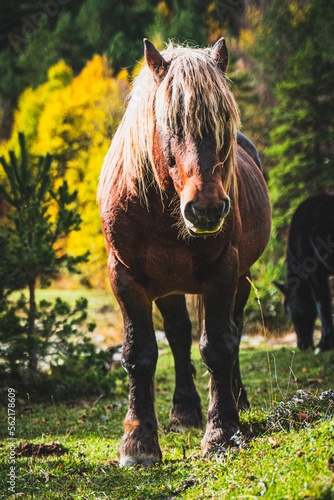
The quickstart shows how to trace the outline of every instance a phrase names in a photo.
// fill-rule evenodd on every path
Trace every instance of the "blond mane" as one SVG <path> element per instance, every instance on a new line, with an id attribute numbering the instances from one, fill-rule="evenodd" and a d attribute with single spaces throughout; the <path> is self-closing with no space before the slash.
<path id="1" fill-rule="evenodd" d="M 224 151 L 225 190 L 236 183 L 231 182 L 234 177 L 236 133 L 239 122 L 239 115 L 236 103 L 228 87 L 225 77 L 219 69 L 216 62 L 210 55 L 210 50 L 170 45 L 162 53 L 165 60 L 170 63 L 167 73 L 161 84 L 157 86 L 148 67 L 144 66 L 133 83 L 132 90 L 128 98 L 128 104 L 122 120 L 114 136 L 102 168 L 98 190 L 98 198 L 103 205 L 111 191 L 116 186 L 117 191 L 128 195 L 137 194 L 144 203 L 148 206 L 147 191 L 152 184 L 160 188 L 159 182 L 152 155 L 154 133 L 157 124 L 185 137 L 201 138 L 207 134 L 214 140 L 218 151 Z"/>

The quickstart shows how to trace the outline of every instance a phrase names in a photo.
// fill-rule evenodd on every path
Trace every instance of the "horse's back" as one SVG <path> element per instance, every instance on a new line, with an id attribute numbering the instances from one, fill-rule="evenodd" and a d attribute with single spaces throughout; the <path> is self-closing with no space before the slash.
<path id="1" fill-rule="evenodd" d="M 334 270 L 334 195 L 325 193 L 321 193 L 307 199 L 300 204 L 292 218 L 289 233 L 289 239 L 288 246 L 293 255 L 301 262 L 309 257 L 313 257 L 315 253 L 318 261 L 322 261 L 328 270 Z"/>
<path id="2" fill-rule="evenodd" d="M 240 274 L 246 272 L 252 264 L 254 264 L 264 251 L 269 241 L 271 229 L 271 210 L 267 186 L 263 174 L 250 156 L 244 149 L 239 146 L 237 152 L 238 201 L 242 226 L 242 231 L 241 240 L 239 246 Z"/>
<path id="3" fill-rule="evenodd" d="M 250 140 L 250 139 L 243 134 L 239 131 L 237 133 L 237 144 L 243 148 L 251 157 L 261 171 L 262 171 L 262 164 L 257 150 L 255 146 Z"/>

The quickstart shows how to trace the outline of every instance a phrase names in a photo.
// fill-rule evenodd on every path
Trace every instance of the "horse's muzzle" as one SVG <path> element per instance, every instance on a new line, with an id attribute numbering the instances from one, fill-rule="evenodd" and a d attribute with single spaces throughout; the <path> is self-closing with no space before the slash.
<path id="1" fill-rule="evenodd" d="M 230 209 L 230 201 L 228 197 L 225 197 L 219 204 L 212 207 L 204 207 L 193 201 L 188 202 L 185 206 L 183 211 L 183 215 L 187 228 L 191 234 L 201 235 L 212 234 L 219 232 L 222 226 L 223 221 Z"/>

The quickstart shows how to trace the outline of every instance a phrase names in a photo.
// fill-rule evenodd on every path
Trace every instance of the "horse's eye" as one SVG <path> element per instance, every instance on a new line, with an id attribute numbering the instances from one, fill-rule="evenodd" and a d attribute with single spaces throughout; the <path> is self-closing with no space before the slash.
<path id="1" fill-rule="evenodd" d="M 175 167 L 176 163 L 175 159 L 172 155 L 169 159 L 169 167 L 171 168 Z"/>

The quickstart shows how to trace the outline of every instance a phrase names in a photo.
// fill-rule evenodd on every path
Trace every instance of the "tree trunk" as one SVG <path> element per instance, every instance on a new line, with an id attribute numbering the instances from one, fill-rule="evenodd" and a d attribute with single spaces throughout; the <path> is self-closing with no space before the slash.
<path id="1" fill-rule="evenodd" d="M 35 294 L 36 281 L 34 278 L 29 284 L 29 302 L 28 325 L 28 336 L 33 336 L 35 332 L 36 305 Z M 37 375 L 37 366 L 38 358 L 36 350 L 33 345 L 32 341 L 28 350 L 29 359 L 28 362 L 28 369 L 32 376 Z"/>

